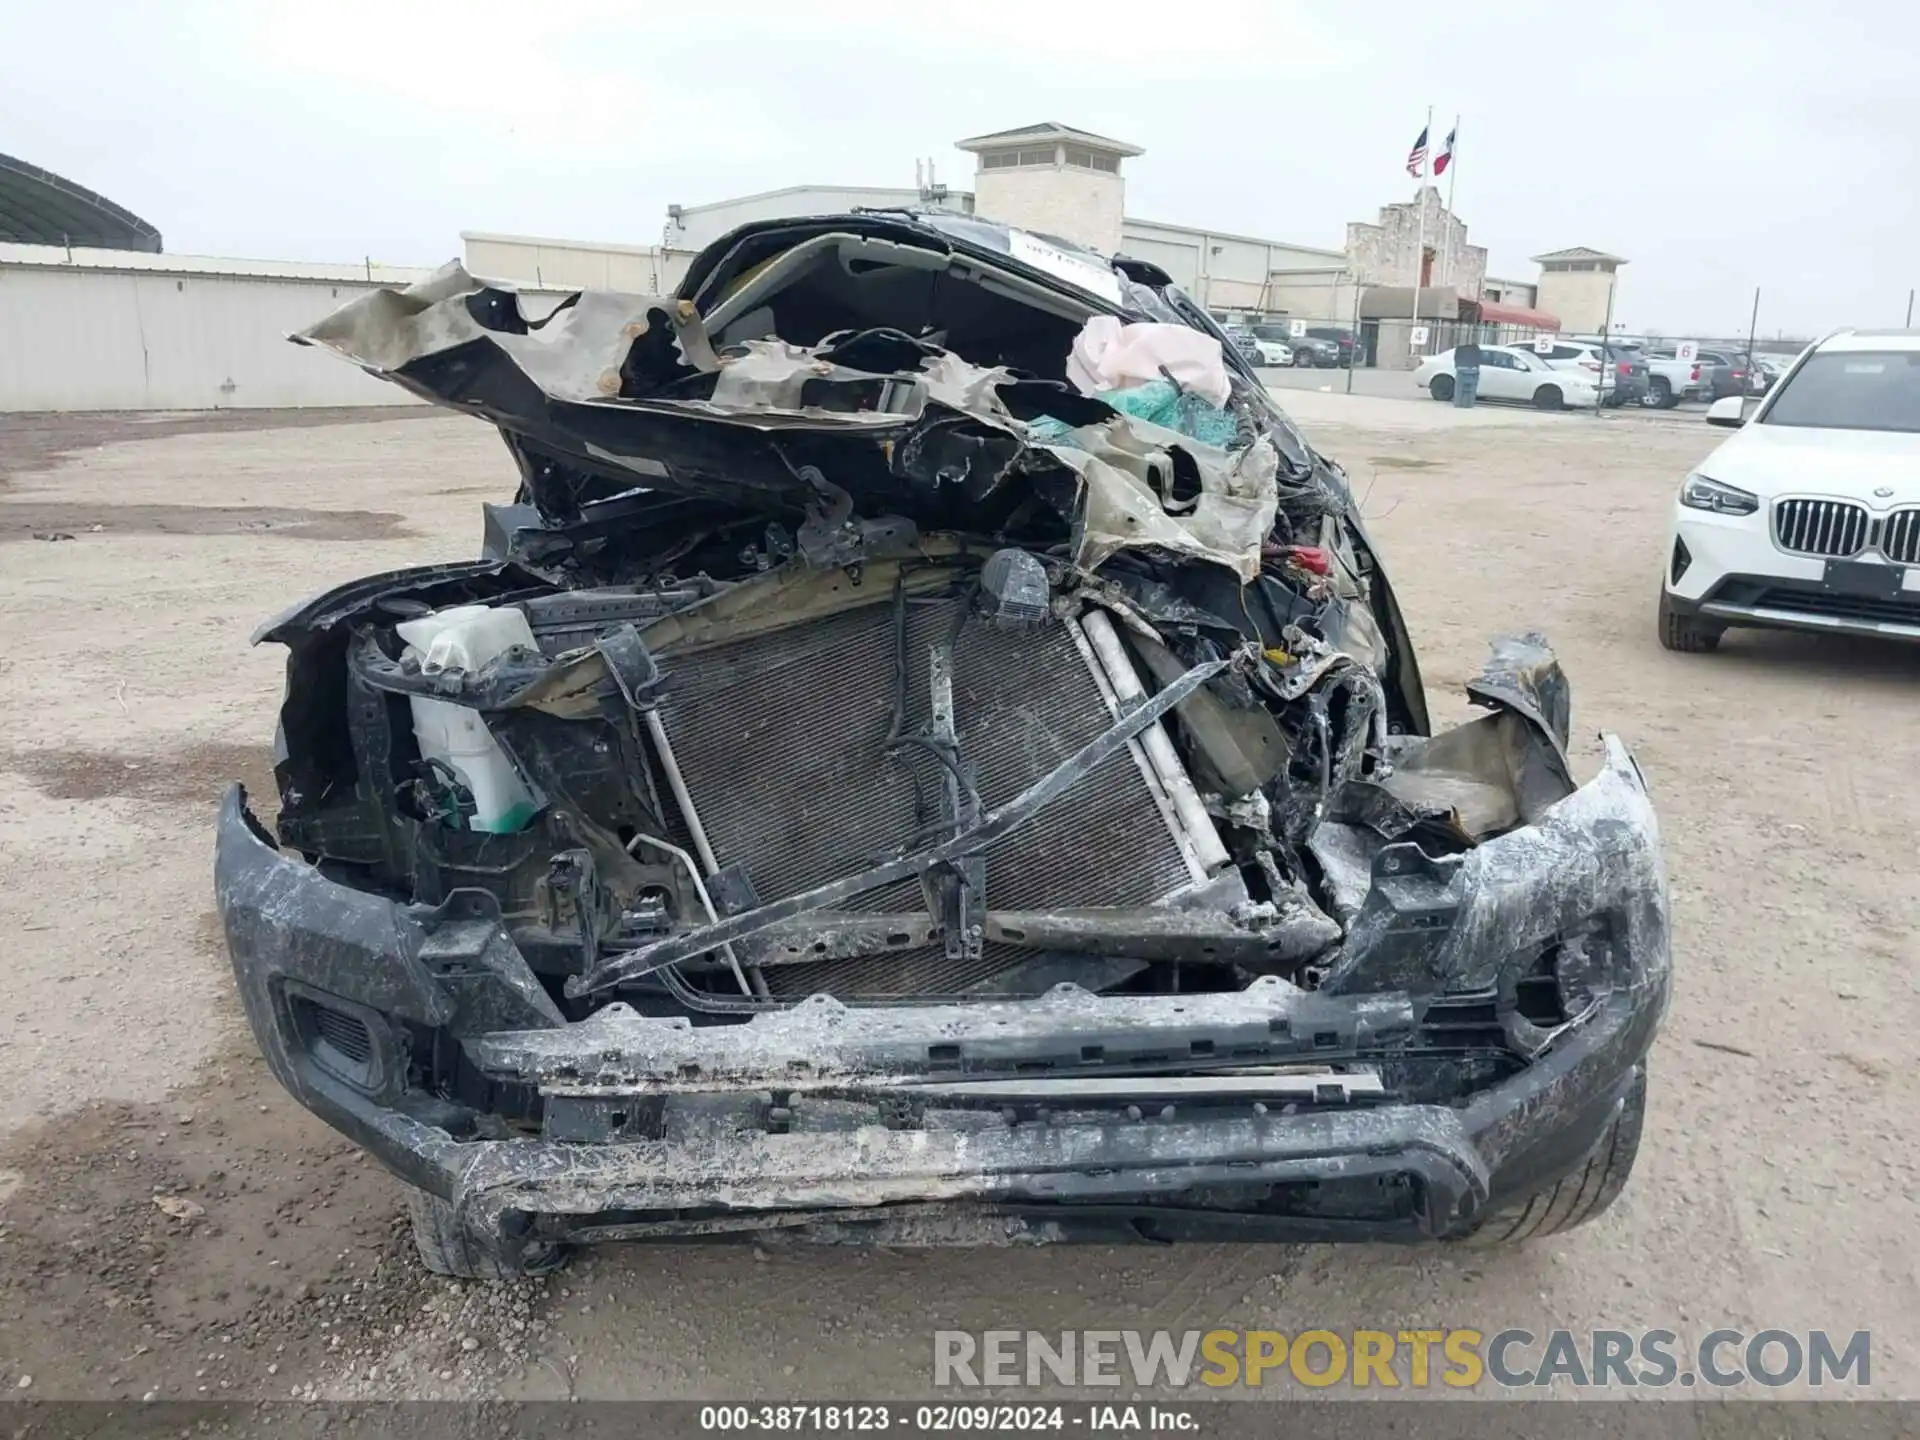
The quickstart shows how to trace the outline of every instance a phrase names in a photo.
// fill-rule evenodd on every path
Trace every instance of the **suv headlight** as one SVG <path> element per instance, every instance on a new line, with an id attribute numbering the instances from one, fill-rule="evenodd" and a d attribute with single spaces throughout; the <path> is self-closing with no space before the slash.
<path id="1" fill-rule="evenodd" d="M 1681 489 L 1679 499 L 1683 506 L 1728 515 L 1745 515 L 1755 513 L 1759 506 L 1759 498 L 1745 490 L 1719 482 L 1698 472 L 1688 476 Z"/>

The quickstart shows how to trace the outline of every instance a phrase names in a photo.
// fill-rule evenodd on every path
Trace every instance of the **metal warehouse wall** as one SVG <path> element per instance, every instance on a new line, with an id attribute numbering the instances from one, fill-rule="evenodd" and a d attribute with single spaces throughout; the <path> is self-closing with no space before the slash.
<path id="1" fill-rule="evenodd" d="M 693 257 L 693 252 L 463 231 L 466 269 L 475 276 L 505 280 L 529 286 L 612 289 L 640 295 L 672 292 L 684 275 Z"/>
<path id="2" fill-rule="evenodd" d="M 372 287 L 367 284 L 229 275 L 49 268 L 0 263 L 0 411 L 297 407 L 419 404 L 408 394 L 325 353 L 289 343 L 284 337 Z"/>
<path id="3" fill-rule="evenodd" d="M 696 253 L 739 226 L 752 221 L 847 213 L 856 209 L 913 208 L 925 204 L 916 188 L 798 185 L 704 204 L 683 206 L 678 219 L 668 216 L 663 242 L 674 249 Z M 953 197 L 946 208 L 971 212 L 973 196 L 962 193 Z"/>

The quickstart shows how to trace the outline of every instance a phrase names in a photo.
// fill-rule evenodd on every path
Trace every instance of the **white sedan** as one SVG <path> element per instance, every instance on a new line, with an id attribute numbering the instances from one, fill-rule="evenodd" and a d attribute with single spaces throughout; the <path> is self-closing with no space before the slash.
<path id="1" fill-rule="evenodd" d="M 1279 339 L 1263 336 L 1257 328 L 1254 333 L 1256 347 L 1259 354 L 1259 365 L 1263 367 L 1284 368 L 1293 366 L 1295 358 L 1291 345 Z"/>
<path id="2" fill-rule="evenodd" d="M 1729 627 L 1783 628 L 1920 641 L 1920 331 L 1857 331 L 1834 334 L 1803 354 L 1761 400 L 1734 395 L 1717 400 L 1707 411 L 1707 422 L 1737 431 L 1685 478 L 1676 499 L 1658 606 L 1658 640 L 1670 651 L 1714 650 Z"/>
<path id="3" fill-rule="evenodd" d="M 1479 400 L 1529 403 L 1540 409 L 1598 408 L 1604 384 L 1604 372 L 1597 374 L 1581 369 L 1556 369 L 1547 360 L 1519 347 L 1482 346 Z M 1455 387 L 1454 350 L 1450 349 L 1428 358 L 1413 374 L 1414 382 L 1439 401 L 1452 401 Z"/>

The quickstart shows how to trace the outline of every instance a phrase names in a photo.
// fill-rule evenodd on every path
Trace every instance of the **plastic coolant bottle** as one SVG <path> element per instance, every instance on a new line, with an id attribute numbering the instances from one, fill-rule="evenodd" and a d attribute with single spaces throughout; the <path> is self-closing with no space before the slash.
<path id="1" fill-rule="evenodd" d="M 535 812 L 534 798 L 507 755 L 495 741 L 479 711 L 441 700 L 413 695 L 410 699 L 415 734 L 423 759 L 443 761 L 455 771 L 472 794 L 476 807 L 468 826 L 477 832 L 510 833 L 524 829 Z M 476 673 L 496 657 L 517 646 L 532 648 L 536 644 L 524 613 L 515 608 L 468 605 L 441 610 L 395 626 L 424 673 Z"/>

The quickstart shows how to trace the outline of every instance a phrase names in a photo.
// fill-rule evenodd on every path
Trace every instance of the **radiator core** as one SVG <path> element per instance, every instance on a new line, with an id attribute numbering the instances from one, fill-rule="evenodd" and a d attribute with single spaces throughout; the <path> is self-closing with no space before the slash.
<path id="1" fill-rule="evenodd" d="M 857 610 L 662 661 L 668 678 L 660 715 L 718 862 L 743 866 L 760 901 L 771 901 L 857 872 L 940 833 L 943 770 L 913 746 L 888 757 L 884 748 L 896 691 L 896 612 L 885 598 Z M 1123 750 L 985 853 L 986 903 L 994 909 L 1150 904 L 1192 883 L 1181 842 L 1133 756 Z M 1011 799 L 1108 727 L 1113 719 L 1086 658 L 1064 619 L 1006 630 L 969 617 L 954 646 L 955 727 L 962 756 L 975 767 L 982 805 L 989 809 Z M 938 945 L 858 958 L 766 967 L 772 993 L 787 998 L 823 991 L 849 1000 L 956 995 L 1022 961 L 1031 951 L 991 943 L 977 960 L 950 960 Z M 906 617 L 907 730 L 923 727 L 929 714 L 929 651 L 952 634 L 963 600 L 941 597 L 910 602 Z M 848 909 L 925 913 L 921 887 L 909 881 L 864 896 Z"/>

